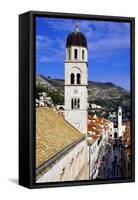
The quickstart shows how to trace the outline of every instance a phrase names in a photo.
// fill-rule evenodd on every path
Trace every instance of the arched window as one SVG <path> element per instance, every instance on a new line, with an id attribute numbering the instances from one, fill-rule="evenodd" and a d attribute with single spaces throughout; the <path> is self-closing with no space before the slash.
<path id="1" fill-rule="evenodd" d="M 71 109 L 73 109 L 74 108 L 73 103 L 73 98 L 71 101 Z"/>
<path id="2" fill-rule="evenodd" d="M 79 110 L 80 106 L 80 99 L 78 99 L 77 102 L 77 107 Z"/>
<path id="3" fill-rule="evenodd" d="M 71 84 L 74 84 L 74 79 L 75 77 L 73 73 L 71 73 Z"/>
<path id="4" fill-rule="evenodd" d="M 74 103 L 74 107 L 76 110 L 77 106 L 77 100 L 75 98 Z"/>
<path id="5" fill-rule="evenodd" d="M 77 56 L 78 52 L 76 48 L 74 51 L 74 58 L 77 59 L 78 55 Z"/>
<path id="6" fill-rule="evenodd" d="M 83 49 L 82 51 L 82 58 L 84 61 L 85 57 L 85 53 Z"/>
<path id="7" fill-rule="evenodd" d="M 71 52 L 69 48 L 68 50 L 68 58 L 70 61 L 71 57 Z"/>
<path id="8" fill-rule="evenodd" d="M 80 84 L 81 82 L 81 76 L 78 72 L 77 74 L 77 84 Z"/>
<path id="9" fill-rule="evenodd" d="M 78 98 L 73 98 L 75 99 L 71 99 L 71 109 L 79 109 L 80 107 L 80 99 Z"/>

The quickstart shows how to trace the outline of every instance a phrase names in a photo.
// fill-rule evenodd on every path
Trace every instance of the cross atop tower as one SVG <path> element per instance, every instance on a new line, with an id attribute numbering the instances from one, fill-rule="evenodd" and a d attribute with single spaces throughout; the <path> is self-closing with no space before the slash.
<path id="1" fill-rule="evenodd" d="M 78 23 L 76 19 L 75 31 L 75 32 L 79 32 Z"/>

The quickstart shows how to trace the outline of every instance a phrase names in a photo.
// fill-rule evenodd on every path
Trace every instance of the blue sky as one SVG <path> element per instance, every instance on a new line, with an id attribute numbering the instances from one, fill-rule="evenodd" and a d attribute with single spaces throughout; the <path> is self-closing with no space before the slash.
<path id="1" fill-rule="evenodd" d="M 130 23 L 114 22 L 95 21 L 89 20 L 77 20 L 79 29 L 85 36 L 87 40 L 88 46 L 88 57 L 89 55 L 88 64 L 88 76 L 90 80 L 101 82 L 111 82 L 124 88 L 130 90 Z M 37 17 L 36 20 L 36 74 L 42 74 L 46 76 L 50 76 L 53 78 L 60 78 L 64 79 L 64 69 L 65 49 L 66 39 L 68 34 L 73 31 L 76 23 L 76 20 L 72 19 L 63 19 L 41 17 Z"/>

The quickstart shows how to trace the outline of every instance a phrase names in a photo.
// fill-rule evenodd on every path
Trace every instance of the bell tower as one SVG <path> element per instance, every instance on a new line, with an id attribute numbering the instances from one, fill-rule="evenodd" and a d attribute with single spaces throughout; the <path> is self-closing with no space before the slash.
<path id="1" fill-rule="evenodd" d="M 65 120 L 68 121 L 68 122 L 82 133 L 87 134 L 87 108 L 88 104 L 87 102 L 88 96 L 87 92 L 88 82 L 88 52 L 86 39 L 84 35 L 80 32 L 79 31 L 78 27 L 76 24 L 75 31 L 69 34 L 67 38 L 66 44 L 66 48 L 65 69 L 65 84 L 64 88 L 65 92 Z"/>
<path id="2" fill-rule="evenodd" d="M 121 137 L 122 135 L 122 110 L 121 106 L 119 106 L 118 111 L 118 137 Z"/>

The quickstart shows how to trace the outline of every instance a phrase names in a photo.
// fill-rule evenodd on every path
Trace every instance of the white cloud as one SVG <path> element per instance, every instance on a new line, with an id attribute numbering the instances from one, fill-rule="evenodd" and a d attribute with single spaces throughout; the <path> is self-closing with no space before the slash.
<path id="1" fill-rule="evenodd" d="M 128 23 L 106 22 L 97 21 L 83 20 L 78 20 L 78 23 L 80 31 L 83 32 L 87 39 L 89 52 L 89 59 L 98 59 L 103 61 L 101 62 L 103 62 L 112 56 L 115 55 L 121 50 L 130 48 L 129 28 L 129 24 Z M 60 33 L 63 31 L 66 36 L 69 32 L 74 31 L 74 27 L 76 22 L 76 20 L 56 19 L 44 19 L 49 26 L 50 26 L 51 30 L 57 31 L 57 37 L 53 39 L 53 38 L 41 35 L 37 35 L 36 40 L 37 52 L 38 56 L 37 57 L 39 62 L 60 62 L 64 60 L 65 48 L 65 41 L 67 39 L 62 37 Z M 46 53 L 43 52 L 45 51 Z"/>
<path id="2" fill-rule="evenodd" d="M 89 58 L 91 59 L 93 58 L 98 59 L 96 58 L 106 59 L 114 55 L 118 55 L 116 54 L 118 53 L 124 49 L 129 49 L 130 47 L 130 38 L 128 37 L 117 37 L 115 38 L 106 38 L 102 40 L 102 39 L 99 40 L 95 42 L 91 41 L 89 44 L 88 49 L 89 47 Z"/>

